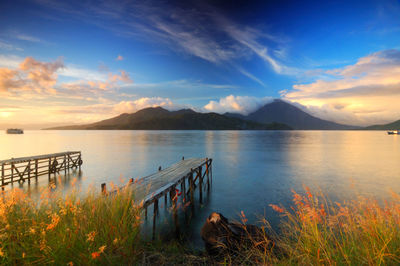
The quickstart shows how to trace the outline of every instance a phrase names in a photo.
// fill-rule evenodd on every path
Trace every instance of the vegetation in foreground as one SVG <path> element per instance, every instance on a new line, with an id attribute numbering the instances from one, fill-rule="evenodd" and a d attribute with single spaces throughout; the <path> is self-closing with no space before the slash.
<path id="1" fill-rule="evenodd" d="M 381 206 L 375 201 L 363 198 L 344 204 L 328 202 L 322 195 L 313 195 L 307 189 L 304 195 L 293 192 L 293 205 L 289 210 L 275 204 L 270 206 L 282 215 L 282 233 L 273 236 L 266 220 L 261 222 L 265 233 L 262 239 L 249 239 L 236 248 L 217 258 L 210 258 L 202 252 L 191 251 L 177 243 L 145 242 L 140 237 L 140 226 L 141 222 L 140 205 L 135 203 L 131 192 L 123 190 L 111 197 L 105 197 L 95 193 L 89 193 L 83 198 L 74 193 L 64 196 L 49 189 L 43 192 L 39 202 L 33 200 L 19 189 L 4 193 L 0 201 L 0 261 L 1 265 L 48 264 L 66 265 L 117 264 L 190 264 L 197 265 L 214 263 L 219 264 L 366 264 L 400 264 L 400 196 L 393 193 L 393 199 Z M 242 212 L 242 223 L 248 222 Z M 274 239 L 272 243 L 270 236 Z"/>

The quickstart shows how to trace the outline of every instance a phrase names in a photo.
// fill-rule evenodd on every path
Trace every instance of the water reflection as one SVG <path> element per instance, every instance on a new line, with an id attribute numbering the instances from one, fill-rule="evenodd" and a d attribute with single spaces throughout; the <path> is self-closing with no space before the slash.
<path id="1" fill-rule="evenodd" d="M 193 215 L 190 230 L 193 242 L 202 245 L 198 233 L 201 225 L 211 211 L 218 211 L 229 217 L 236 217 L 242 209 L 251 223 L 257 220 L 257 216 L 265 213 L 272 224 L 276 224 L 278 218 L 267 204 L 291 204 L 291 189 L 302 190 L 303 185 L 321 189 L 334 200 L 350 199 L 360 194 L 384 199 L 389 197 L 388 189 L 400 193 L 400 141 L 398 136 L 389 136 L 384 132 L 376 131 L 212 131 L 26 131 L 24 135 L 8 135 L 0 132 L 0 159 L 75 150 L 82 151 L 83 162 L 80 183 L 84 191 L 91 184 L 100 191 L 100 184 L 113 182 L 119 184 L 121 175 L 126 182 L 131 177 L 136 178 L 155 172 L 159 166 L 165 167 L 178 161 L 183 157 L 213 157 L 213 184 L 210 195 L 202 206 L 196 205 Z M 41 177 L 39 181 L 39 189 L 42 184 L 47 185 L 47 177 Z M 37 191 L 35 184 L 31 184 L 31 193 Z M 184 214 L 180 214 L 181 223 L 184 224 Z M 68 188 L 68 177 L 63 182 Z"/>

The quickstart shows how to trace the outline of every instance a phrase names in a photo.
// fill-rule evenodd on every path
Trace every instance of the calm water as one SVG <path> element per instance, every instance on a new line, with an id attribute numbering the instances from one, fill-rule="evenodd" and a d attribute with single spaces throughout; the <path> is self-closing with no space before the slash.
<path id="1" fill-rule="evenodd" d="M 267 204 L 289 204 L 292 196 L 291 188 L 301 192 L 303 185 L 321 190 L 333 200 L 343 201 L 361 195 L 372 196 L 382 200 L 390 196 L 390 190 L 400 193 L 400 136 L 390 136 L 381 131 L 198 131 L 26 131 L 24 135 L 8 135 L 0 132 L 0 159 L 75 150 L 82 150 L 83 162 L 81 184 L 85 188 L 91 184 L 100 190 L 100 184 L 104 182 L 118 183 L 131 177 L 139 177 L 155 172 L 161 164 L 164 168 L 184 157 L 213 157 L 213 184 L 211 193 L 204 206 L 196 208 L 190 230 L 194 243 L 201 243 L 198 233 L 200 226 L 211 211 L 219 211 L 228 217 L 237 218 L 240 211 L 244 210 L 250 222 L 257 221 L 257 215 L 265 215 L 275 225 L 278 219 Z M 40 180 L 39 185 L 47 185 L 47 176 Z"/>

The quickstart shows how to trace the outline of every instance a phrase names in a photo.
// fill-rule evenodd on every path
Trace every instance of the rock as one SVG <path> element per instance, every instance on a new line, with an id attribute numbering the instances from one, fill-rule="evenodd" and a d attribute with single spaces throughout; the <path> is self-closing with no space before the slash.
<path id="1" fill-rule="evenodd" d="M 250 245 L 264 240 L 267 245 L 268 241 L 264 232 L 260 227 L 253 225 L 246 225 L 235 223 L 230 223 L 226 217 L 219 213 L 213 212 L 208 217 L 201 230 L 201 236 L 204 242 L 207 253 L 212 256 L 218 256 L 228 252 L 229 253 L 233 253 L 243 245 Z"/>

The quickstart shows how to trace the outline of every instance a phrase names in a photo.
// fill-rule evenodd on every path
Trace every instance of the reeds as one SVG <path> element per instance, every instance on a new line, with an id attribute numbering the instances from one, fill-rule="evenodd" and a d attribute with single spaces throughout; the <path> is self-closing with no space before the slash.
<path id="1" fill-rule="evenodd" d="M 312 194 L 307 187 L 304 196 L 293 191 L 293 205 L 289 210 L 275 205 L 271 205 L 274 210 L 280 213 L 283 217 L 281 226 L 282 230 L 277 243 L 284 251 L 283 259 L 286 263 L 297 264 L 310 264 L 314 265 L 327 264 L 367 265 L 394 264 L 400 264 L 400 196 L 392 192 L 392 199 L 380 205 L 376 200 L 359 197 L 347 203 L 329 202 L 321 193 L 317 195 Z"/>
<path id="2" fill-rule="evenodd" d="M 122 190 L 113 195 L 105 196 L 98 192 L 89 192 L 82 196 L 77 193 L 59 194 L 50 188 L 43 191 L 39 200 L 33 200 L 24 192 L 18 189 L 4 193 L 0 199 L 0 265 L 45 264 L 67 265 L 116 264 L 209 264 L 217 261 L 197 253 L 188 254 L 188 250 L 176 243 L 144 242 L 140 237 L 140 206 L 135 201 L 131 190 Z M 330 264 L 359 265 L 400 264 L 400 196 L 393 192 L 391 200 L 380 204 L 374 200 L 358 197 L 352 201 L 342 203 L 330 202 L 321 194 L 313 194 L 306 188 L 305 194 L 299 194 L 293 191 L 293 206 L 288 208 L 275 205 L 270 206 L 282 216 L 280 234 L 274 234 L 265 218 L 262 222 L 262 235 L 256 236 L 252 235 L 240 242 L 236 249 L 225 254 L 217 263 L 228 264 L 278 264 L 325 265 Z M 245 213 L 241 212 L 240 219 L 244 227 L 247 222 Z"/>
<path id="3" fill-rule="evenodd" d="M 14 265 L 29 264 L 83 265 L 97 264 L 101 261 L 106 264 L 133 263 L 138 259 L 141 250 L 138 246 L 140 239 L 139 231 L 140 223 L 140 207 L 134 202 L 131 190 L 123 190 L 110 197 L 103 196 L 99 193 L 90 192 L 81 198 L 75 191 L 64 196 L 50 188 L 43 191 L 39 201 L 33 200 L 22 191 L 17 189 L 5 193 L 0 200 L 0 264 L 10 264 Z"/>

